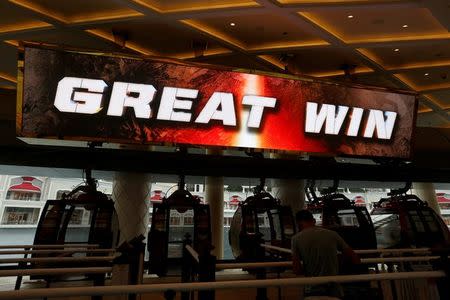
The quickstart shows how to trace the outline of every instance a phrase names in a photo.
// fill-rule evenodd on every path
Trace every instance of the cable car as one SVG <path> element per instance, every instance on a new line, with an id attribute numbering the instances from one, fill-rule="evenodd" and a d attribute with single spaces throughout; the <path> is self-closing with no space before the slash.
<path id="1" fill-rule="evenodd" d="M 450 244 L 450 233 L 448 228 L 440 217 L 423 201 L 415 195 L 405 193 L 410 189 L 411 185 L 409 182 L 404 188 L 392 191 L 388 194 L 389 198 L 384 198 L 374 205 L 374 208 L 371 213 L 375 228 L 377 241 L 380 248 L 397 248 L 420 247 L 448 247 Z"/>
<path id="2" fill-rule="evenodd" d="M 191 193 L 184 189 L 184 176 L 179 182 L 179 189 L 173 193 L 168 198 L 164 197 L 161 203 L 153 203 L 152 223 L 148 237 L 149 265 L 149 273 L 165 276 L 179 273 L 183 251 L 183 243 L 186 238 L 192 239 L 192 246 L 200 255 L 208 253 L 212 248 L 211 226 L 209 205 L 201 203 L 200 198 L 192 195 Z"/>
<path id="3" fill-rule="evenodd" d="M 291 238 L 296 232 L 295 222 L 290 207 L 282 206 L 279 201 L 263 190 L 263 183 L 255 189 L 255 194 L 247 198 L 244 202 L 240 203 L 238 208 L 233 216 L 230 226 L 229 235 L 229 240 L 232 251 L 236 259 L 246 261 L 260 261 L 262 254 L 260 243 L 286 248 L 291 248 Z"/>
<path id="4" fill-rule="evenodd" d="M 377 242 L 374 227 L 368 211 L 365 206 L 361 206 L 357 205 L 343 194 L 337 193 L 338 182 L 336 179 L 333 186 L 324 190 L 321 197 L 317 197 L 314 185 L 314 181 L 309 181 L 305 189 L 308 200 L 307 209 L 312 213 L 316 220 L 317 225 L 337 232 L 346 242 L 350 246 L 354 249 L 377 249 Z"/>
<path id="5" fill-rule="evenodd" d="M 68 194 L 64 194 L 61 200 L 48 200 L 44 207 L 39 221 L 36 230 L 34 241 L 34 245 L 44 245 L 67 244 L 73 243 L 80 244 L 97 244 L 100 248 L 109 249 L 116 246 L 119 237 L 118 222 L 114 207 L 114 202 L 105 194 L 96 190 L 96 181 L 88 176 L 86 185 L 80 186 L 76 188 Z M 30 266 L 36 268 L 46 263 L 35 263 Z M 32 276 L 32 279 L 41 278 L 45 278 L 38 276 Z M 39 254 L 33 254 L 32 257 L 39 257 Z M 67 267 L 67 263 L 64 263 L 63 265 Z"/>

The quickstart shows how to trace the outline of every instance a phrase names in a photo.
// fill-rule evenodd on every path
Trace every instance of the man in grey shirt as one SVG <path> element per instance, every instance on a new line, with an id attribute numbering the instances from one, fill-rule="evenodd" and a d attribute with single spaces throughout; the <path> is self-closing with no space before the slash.
<path id="1" fill-rule="evenodd" d="M 296 220 L 300 232 L 293 236 L 292 243 L 293 271 L 297 274 L 301 274 L 309 277 L 322 276 L 334 276 L 339 274 L 338 250 L 344 257 L 354 263 L 360 263 L 359 258 L 354 252 L 336 232 L 323 228 L 315 226 L 315 220 L 310 212 L 306 210 L 301 210 L 296 215 Z M 337 284 L 329 283 L 331 284 L 318 285 L 307 287 L 305 291 L 305 296 L 319 296 L 339 298 L 343 297 L 342 288 Z"/>

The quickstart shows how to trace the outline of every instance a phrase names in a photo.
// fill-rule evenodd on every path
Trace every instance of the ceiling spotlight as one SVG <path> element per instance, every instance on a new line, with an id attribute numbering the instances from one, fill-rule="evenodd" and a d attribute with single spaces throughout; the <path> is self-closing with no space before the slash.
<path id="1" fill-rule="evenodd" d="M 395 48 L 394 50 L 395 52 L 399 52 L 400 49 L 399 48 Z"/>
<path id="2" fill-rule="evenodd" d="M 406 28 L 408 28 L 408 26 L 409 25 L 405 24 L 401 27 Z"/>
<path id="3" fill-rule="evenodd" d="M 351 19 L 355 17 L 353 15 L 349 15 L 348 14 L 347 18 Z"/>
<path id="4" fill-rule="evenodd" d="M 429 73 L 425 73 L 424 76 L 429 76 Z"/>
<path id="5" fill-rule="evenodd" d="M 233 21 L 232 23 L 231 21 L 230 26 L 234 26 L 233 27 L 236 25 Z"/>

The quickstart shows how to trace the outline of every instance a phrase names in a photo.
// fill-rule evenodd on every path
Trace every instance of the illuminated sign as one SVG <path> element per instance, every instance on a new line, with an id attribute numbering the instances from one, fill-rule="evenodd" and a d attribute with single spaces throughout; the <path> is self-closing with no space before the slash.
<path id="1" fill-rule="evenodd" d="M 69 77 L 65 77 L 58 84 L 54 104 L 59 111 L 76 113 L 95 114 L 102 110 L 102 94 L 107 84 L 102 80 Z M 136 118 L 148 119 L 152 117 L 151 103 L 154 98 L 156 91 L 154 85 L 137 84 L 121 82 L 115 82 L 112 89 L 107 115 L 112 116 L 122 116 L 126 107 L 132 108 Z M 191 122 L 192 116 L 190 112 L 192 108 L 192 101 L 198 97 L 199 90 L 170 87 L 164 87 L 163 89 L 156 119 L 183 122 Z M 222 121 L 223 125 L 237 126 L 233 95 L 232 93 L 214 92 L 196 118 L 194 123 L 208 124 L 212 119 Z M 250 106 L 248 121 L 246 126 L 252 128 L 260 128 L 264 107 L 274 108 L 277 100 L 273 98 L 250 95 L 245 95 L 242 100 L 242 104 Z"/>
<path id="2" fill-rule="evenodd" d="M 369 89 L 301 79 L 241 73 L 228 70 L 201 67 L 172 62 L 84 54 L 27 47 L 25 51 L 23 86 L 19 110 L 18 135 L 26 141 L 35 138 L 50 140 L 94 140 L 106 142 L 148 144 L 168 143 L 186 145 L 252 148 L 354 155 L 409 158 L 417 104 L 414 95 L 377 89 Z"/>

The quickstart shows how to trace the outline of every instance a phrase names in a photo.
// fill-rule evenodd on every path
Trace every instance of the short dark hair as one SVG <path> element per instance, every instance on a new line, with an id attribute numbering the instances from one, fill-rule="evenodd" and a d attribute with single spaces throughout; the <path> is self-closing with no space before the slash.
<path id="1" fill-rule="evenodd" d="M 307 210 L 301 210 L 296 213 L 296 218 L 297 222 L 306 221 L 313 221 L 315 220 L 311 212 Z"/>

